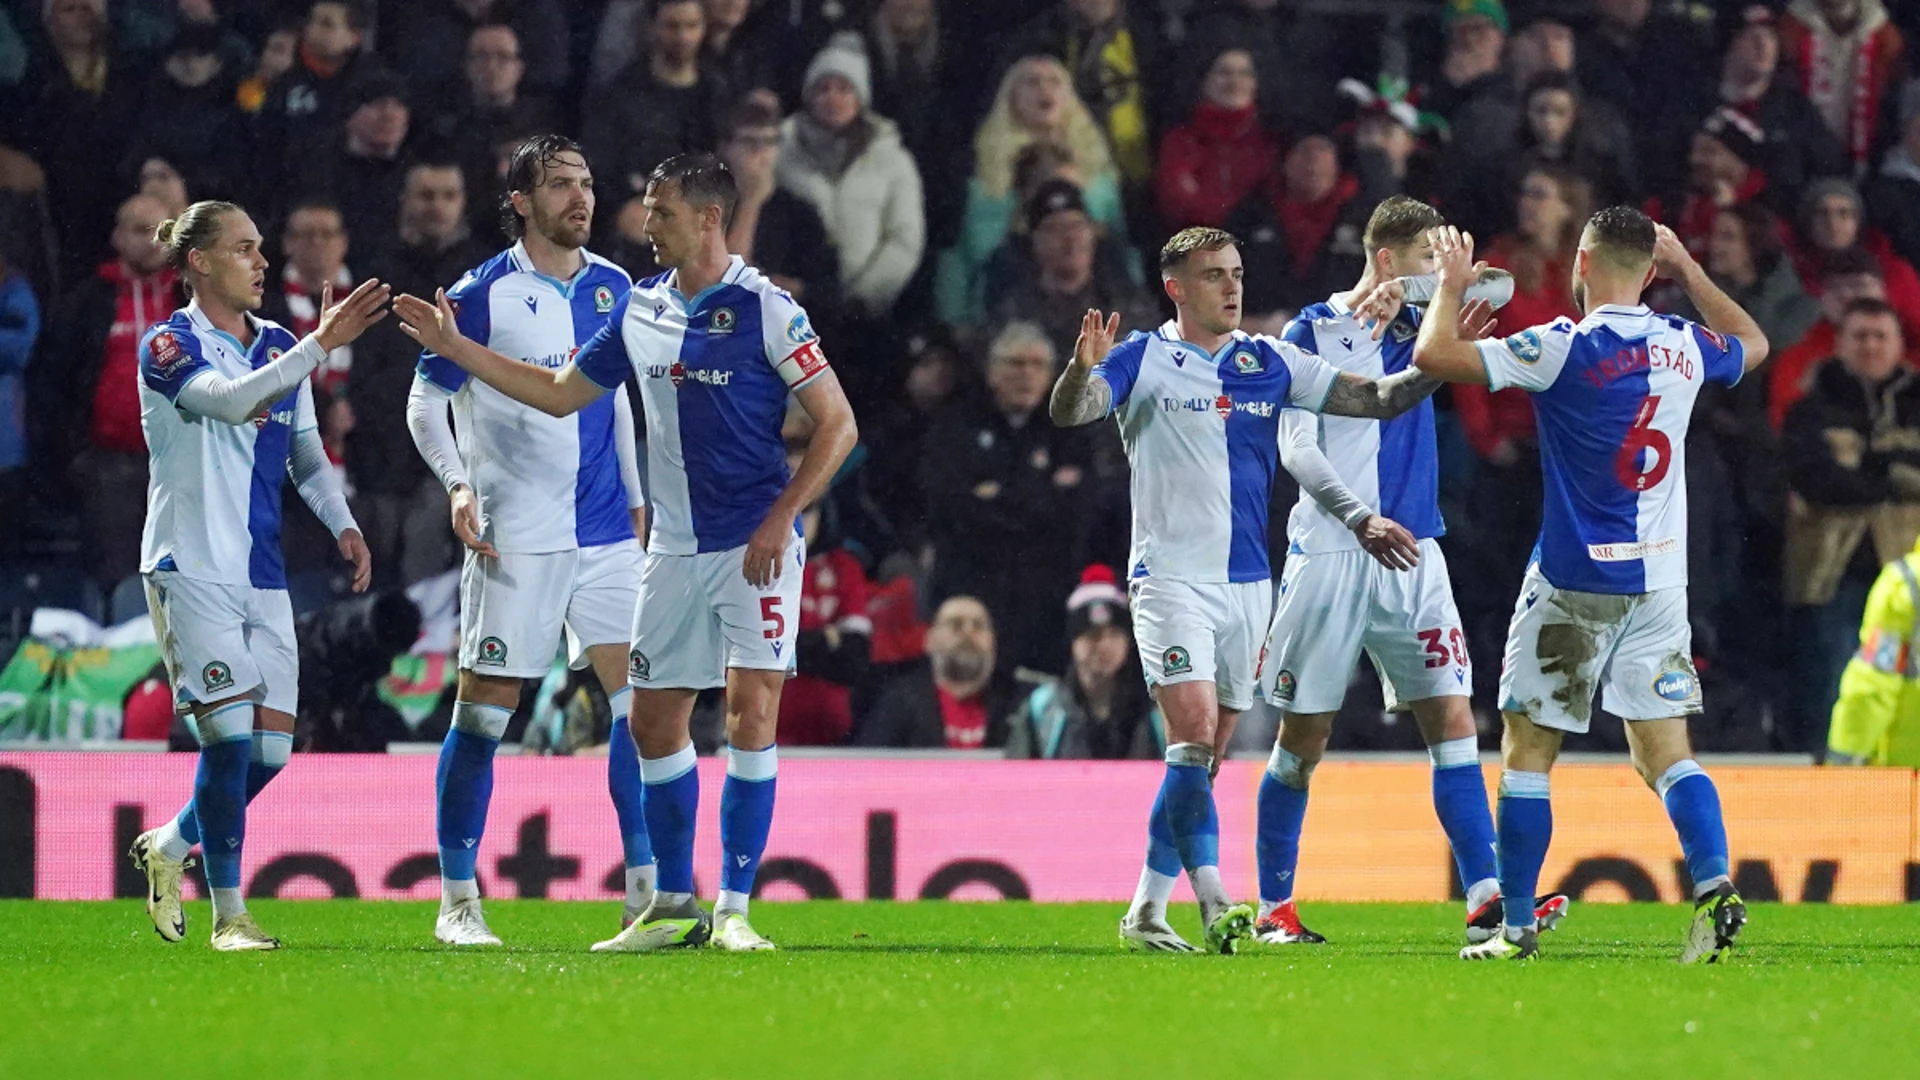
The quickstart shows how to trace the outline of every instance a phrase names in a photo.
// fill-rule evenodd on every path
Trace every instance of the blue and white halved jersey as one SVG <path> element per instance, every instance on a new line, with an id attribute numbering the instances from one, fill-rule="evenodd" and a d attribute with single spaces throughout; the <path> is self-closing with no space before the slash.
<path id="1" fill-rule="evenodd" d="M 1409 530 L 1416 539 L 1436 538 L 1446 533 L 1438 502 L 1438 475 L 1433 403 L 1430 397 L 1403 414 L 1387 420 L 1292 413 L 1282 419 L 1283 426 L 1300 425 L 1311 431 L 1339 478 L 1360 501 Z M 1320 357 L 1335 368 L 1376 380 L 1411 368 L 1421 310 L 1407 305 L 1376 342 L 1337 294 L 1325 302 L 1307 306 L 1285 329 L 1282 339 Z M 1359 549 L 1356 536 L 1303 490 L 1289 518 L 1290 549 L 1307 554 Z"/>
<path id="2" fill-rule="evenodd" d="M 638 376 L 647 430 L 648 495 L 653 518 L 648 551 L 667 556 L 726 551 L 744 545 L 768 514 L 790 480 L 781 432 L 789 393 L 808 384 L 829 367 L 807 315 L 789 294 L 735 256 L 719 282 L 689 298 L 678 292 L 672 271 L 640 281 L 616 304 L 609 323 L 581 350 L 575 361 L 582 373 L 602 387 L 618 387 L 630 373 Z"/>
<path id="3" fill-rule="evenodd" d="M 1687 580 L 1686 439 L 1694 401 L 1706 381 L 1735 384 L 1744 371 L 1744 346 L 1693 323 L 1639 306 L 1602 305 L 1577 324 L 1565 318 L 1509 336 L 1477 342 L 1492 391 L 1516 386 L 1534 394 L 1545 490 L 1542 530 L 1534 556 L 1548 582 L 1559 588 L 1594 593 L 1628 595 L 1686 586 Z"/>
<path id="4" fill-rule="evenodd" d="M 247 315 L 254 332 L 251 348 L 213 326 L 195 302 L 145 332 L 138 347 L 141 421 L 150 456 L 148 503 L 142 539 L 141 571 L 174 570 L 191 579 L 228 585 L 278 589 L 287 587 L 281 544 L 281 495 L 286 482 L 293 433 L 317 427 L 310 386 L 305 380 L 250 423 L 235 425 L 184 411 L 174 404 L 185 386 L 209 372 L 234 380 L 273 361 L 297 345 L 294 335 L 276 323 Z"/>
<path id="5" fill-rule="evenodd" d="M 443 357 L 424 351 L 416 369 L 424 380 L 452 394 L 458 450 L 488 522 L 490 542 L 501 552 L 542 553 L 598 546 L 632 539 L 633 530 L 616 447 L 613 398 L 605 395 L 570 417 L 554 417 L 515 400 L 475 379 Z M 447 293 L 462 334 L 507 357 L 557 371 L 606 323 L 631 286 L 629 275 L 607 260 L 585 252 L 585 264 L 571 280 L 561 281 L 536 271 L 521 242 L 464 275 Z"/>
<path id="6" fill-rule="evenodd" d="M 1268 509 L 1277 458 L 1279 416 L 1283 408 L 1321 409 L 1339 374 L 1318 357 L 1280 340 L 1237 332 L 1215 355 L 1178 337 L 1177 324 L 1171 320 L 1151 333 L 1134 332 L 1093 369 L 1112 389 L 1112 408 L 1131 467 L 1132 533 L 1129 575 L 1199 583 L 1263 581 L 1271 577 L 1267 548 Z"/>

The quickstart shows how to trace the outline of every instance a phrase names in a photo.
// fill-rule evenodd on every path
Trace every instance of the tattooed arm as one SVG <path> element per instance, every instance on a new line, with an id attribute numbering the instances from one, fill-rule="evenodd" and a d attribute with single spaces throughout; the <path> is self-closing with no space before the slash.
<path id="1" fill-rule="evenodd" d="M 1441 381 L 1425 375 L 1415 368 L 1409 369 L 1377 380 L 1346 372 L 1340 373 L 1321 410 L 1326 415 L 1387 419 L 1400 415 L 1426 399 L 1441 385 Z"/>

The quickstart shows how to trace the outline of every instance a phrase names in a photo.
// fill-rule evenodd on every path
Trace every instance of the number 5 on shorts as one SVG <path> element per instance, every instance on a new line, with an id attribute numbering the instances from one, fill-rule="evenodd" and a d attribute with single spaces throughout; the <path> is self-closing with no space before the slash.
<path id="1" fill-rule="evenodd" d="M 778 609 L 780 597 L 775 596 L 761 597 L 760 603 L 763 621 L 767 624 L 763 632 L 764 639 L 773 640 L 781 638 L 784 634 L 786 624 L 784 616 Z"/>

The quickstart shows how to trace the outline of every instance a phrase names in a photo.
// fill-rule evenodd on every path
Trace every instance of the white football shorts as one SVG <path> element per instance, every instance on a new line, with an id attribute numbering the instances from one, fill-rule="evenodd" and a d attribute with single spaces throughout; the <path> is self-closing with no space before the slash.
<path id="1" fill-rule="evenodd" d="M 143 575 L 149 612 L 173 690 L 176 711 L 188 712 L 193 705 L 241 698 L 289 715 L 298 713 L 298 652 L 288 591 L 215 583 L 185 577 L 176 571 L 156 570 Z"/>
<path id="2" fill-rule="evenodd" d="M 461 576 L 461 639 L 458 667 L 483 675 L 517 678 L 543 677 L 549 672 L 564 630 L 570 667 L 584 668 L 588 647 L 605 644 L 627 645 L 638 593 L 642 557 L 638 542 L 631 539 L 610 544 L 545 553 L 503 553 L 495 559 L 467 550 Z"/>
<path id="3" fill-rule="evenodd" d="M 804 572 L 805 541 L 795 534 L 782 558 L 779 575 L 766 589 L 750 585 L 743 574 L 745 545 L 724 551 L 685 555 L 646 554 L 638 604 L 634 612 L 629 657 L 629 684 L 639 688 L 704 689 L 724 686 L 728 668 L 787 671 L 793 664 Z"/>
<path id="4" fill-rule="evenodd" d="M 1136 642 L 1149 687 L 1196 681 L 1213 681 L 1220 707 L 1240 711 L 1250 708 L 1255 702 L 1257 651 L 1272 609 L 1272 585 L 1270 580 L 1230 583 L 1192 583 L 1148 577 L 1134 580 L 1130 586 L 1130 604 Z"/>
<path id="5" fill-rule="evenodd" d="M 1410 571 L 1390 570 L 1361 549 L 1289 556 L 1281 578 L 1280 594 L 1260 665 L 1261 689 L 1269 702 L 1292 713 L 1312 714 L 1338 711 L 1361 650 L 1368 652 L 1392 703 L 1471 694 L 1472 668 L 1443 553 L 1432 538 L 1419 541 L 1419 564 Z"/>
<path id="6" fill-rule="evenodd" d="M 1596 594 L 1556 589 L 1534 565 L 1525 576 L 1509 631 L 1500 685 L 1502 710 L 1524 715 L 1540 726 L 1579 734 L 1589 730 L 1595 691 L 1601 690 L 1604 709 L 1628 721 L 1675 718 L 1701 712 L 1702 698 L 1691 655 L 1691 635 L 1685 586 L 1629 595 Z"/>

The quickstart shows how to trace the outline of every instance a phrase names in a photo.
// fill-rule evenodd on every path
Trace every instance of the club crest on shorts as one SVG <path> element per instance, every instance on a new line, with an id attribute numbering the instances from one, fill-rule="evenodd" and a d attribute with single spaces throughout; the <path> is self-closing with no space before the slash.
<path id="1" fill-rule="evenodd" d="M 735 312 L 729 307 L 719 307 L 712 312 L 709 323 L 709 334 L 729 334 L 733 332 L 736 322 Z"/>
<path id="2" fill-rule="evenodd" d="M 1277 675 L 1274 688 L 1275 697 L 1278 702 L 1284 704 L 1291 703 L 1294 698 L 1296 690 L 1296 682 L 1294 674 L 1288 670 L 1282 670 Z"/>
<path id="3" fill-rule="evenodd" d="M 490 636 L 483 639 L 479 644 L 476 665 L 504 666 L 507 660 L 508 648 L 499 637 Z"/>
<path id="4" fill-rule="evenodd" d="M 637 648 L 632 648 L 629 654 L 628 676 L 631 681 L 640 682 L 651 681 L 650 662 L 647 656 Z"/>
<path id="5" fill-rule="evenodd" d="M 203 683 L 207 691 L 216 691 L 230 688 L 235 684 L 229 664 L 217 660 L 207 663 L 202 671 Z"/>
<path id="6" fill-rule="evenodd" d="M 612 291 L 607 285 L 600 285 L 595 288 L 593 296 L 595 311 L 599 314 L 608 314 L 616 301 Z"/>
<path id="7" fill-rule="evenodd" d="M 1163 656 L 1163 676 L 1191 673 L 1192 669 L 1191 654 L 1183 647 L 1175 646 L 1167 649 Z"/>

